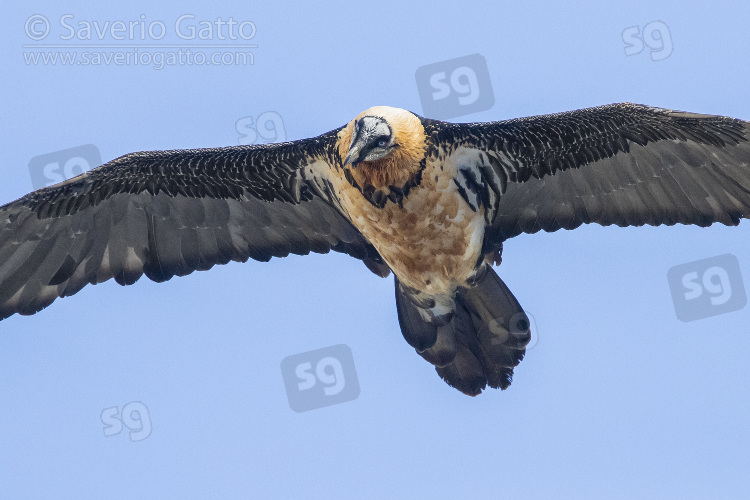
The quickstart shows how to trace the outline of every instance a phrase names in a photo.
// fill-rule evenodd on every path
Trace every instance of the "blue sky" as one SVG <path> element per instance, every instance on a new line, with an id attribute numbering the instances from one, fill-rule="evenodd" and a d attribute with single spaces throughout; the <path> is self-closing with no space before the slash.
<path id="1" fill-rule="evenodd" d="M 520 236 L 506 243 L 500 274 L 536 321 L 539 340 L 517 369 L 511 389 L 469 398 L 448 387 L 402 338 L 396 317 L 392 279 L 379 279 L 357 261 L 339 253 L 233 264 L 156 285 L 144 278 L 127 289 L 112 282 L 90 287 L 32 317 L 13 317 L 0 324 L 0 498 L 177 498 L 332 497 L 395 498 L 476 496 L 506 498 L 740 498 L 748 495 L 750 396 L 750 308 L 688 322 L 677 320 L 666 273 L 674 266 L 726 254 L 736 255 L 748 288 L 750 222 L 737 227 L 581 228 L 574 231 Z M 428 6 L 387 1 L 375 3 L 195 2 L 134 2 L 125 7 L 49 1 L 7 4 L 0 31 L 3 74 L 0 204 L 16 199 L 33 189 L 28 164 L 36 156 L 88 144 L 96 145 L 103 161 L 138 150 L 225 146 L 238 144 L 237 121 L 269 112 L 281 118 L 288 140 L 310 137 L 342 125 L 371 105 L 392 105 L 423 113 L 414 73 L 422 66 L 477 53 L 486 58 L 495 106 L 453 121 L 489 121 L 624 101 L 750 119 L 747 21 L 750 7 L 745 1 L 686 6 L 681 2 L 564 3 L 432 2 Z M 50 20 L 52 43 L 125 43 L 117 40 L 61 40 L 60 17 L 69 13 L 71 22 L 162 21 L 170 31 L 180 15 L 191 14 L 195 23 L 218 18 L 253 21 L 253 65 L 193 66 L 25 64 L 28 18 L 39 14 Z M 280 367 L 283 358 L 340 344 L 351 348 L 361 392 L 354 400 L 300 413 L 290 408 Z M 622 31 L 656 21 L 667 25 L 672 54 L 653 60 L 649 48 L 626 57 Z M 102 411 L 136 402 L 144 404 L 152 433 L 134 442 L 126 425 L 119 434 L 105 437 Z M 170 34 L 158 43 L 191 44 Z"/>

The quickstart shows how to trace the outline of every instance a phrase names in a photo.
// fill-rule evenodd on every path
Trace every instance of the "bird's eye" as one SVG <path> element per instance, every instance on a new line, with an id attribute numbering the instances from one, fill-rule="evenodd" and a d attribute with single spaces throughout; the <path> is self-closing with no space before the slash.
<path id="1" fill-rule="evenodd" d="M 387 136 L 380 136 L 377 141 L 376 143 L 378 147 L 384 148 L 385 147 L 388 145 L 389 141 Z"/>

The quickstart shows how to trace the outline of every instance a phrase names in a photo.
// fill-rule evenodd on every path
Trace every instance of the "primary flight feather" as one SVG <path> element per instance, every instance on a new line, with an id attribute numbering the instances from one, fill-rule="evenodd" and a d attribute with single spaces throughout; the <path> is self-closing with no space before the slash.
<path id="1" fill-rule="evenodd" d="M 568 112 L 489 123 L 454 124 L 423 118 L 405 110 L 381 106 L 369 108 L 345 126 L 314 138 L 272 145 L 132 153 L 64 182 L 29 194 L 0 208 L 0 318 L 37 313 L 58 298 L 113 278 L 121 285 L 134 284 L 143 274 L 157 282 L 229 262 L 335 250 L 360 259 L 382 278 L 394 272 L 398 318 L 405 339 L 451 386 L 475 396 L 487 386 L 506 389 L 530 339 L 529 322 L 519 303 L 491 266 L 500 262 L 503 241 L 520 234 L 571 229 L 586 223 L 609 225 L 737 224 L 750 216 L 750 123 L 732 118 L 697 114 L 631 104 L 616 104 Z"/>

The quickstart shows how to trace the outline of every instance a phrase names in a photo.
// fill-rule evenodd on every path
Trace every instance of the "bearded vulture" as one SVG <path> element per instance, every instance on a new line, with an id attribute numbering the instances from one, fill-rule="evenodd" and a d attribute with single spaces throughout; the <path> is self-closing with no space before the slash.
<path id="1" fill-rule="evenodd" d="M 14 314 L 31 315 L 86 286 L 112 279 L 123 286 L 133 284 L 144 274 L 157 283 L 231 261 L 266 260 L 291 254 L 342 252 L 362 260 L 371 271 L 383 278 L 394 272 L 397 313 L 404 338 L 449 384 L 467 395 L 477 395 L 487 386 L 506 389 L 530 339 L 530 324 L 521 306 L 491 266 L 500 262 L 503 242 L 519 234 L 570 229 L 589 223 L 624 226 L 691 224 L 707 227 L 716 221 L 731 226 L 750 216 L 750 123 L 732 118 L 690 113 L 627 103 L 496 122 L 456 124 L 427 119 L 402 109 L 376 105 L 344 126 L 314 138 L 277 144 L 131 153 L 62 183 L 29 194 L 0 208 L 0 320 Z"/>

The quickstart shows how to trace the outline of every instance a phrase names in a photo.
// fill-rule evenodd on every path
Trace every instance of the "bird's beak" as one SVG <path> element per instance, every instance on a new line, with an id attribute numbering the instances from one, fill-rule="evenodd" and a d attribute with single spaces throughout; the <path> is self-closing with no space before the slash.
<path id="1" fill-rule="evenodd" d="M 351 164 L 356 167 L 356 165 L 362 161 L 364 155 L 361 147 L 355 144 L 350 149 L 344 161 L 344 166 Z"/>

